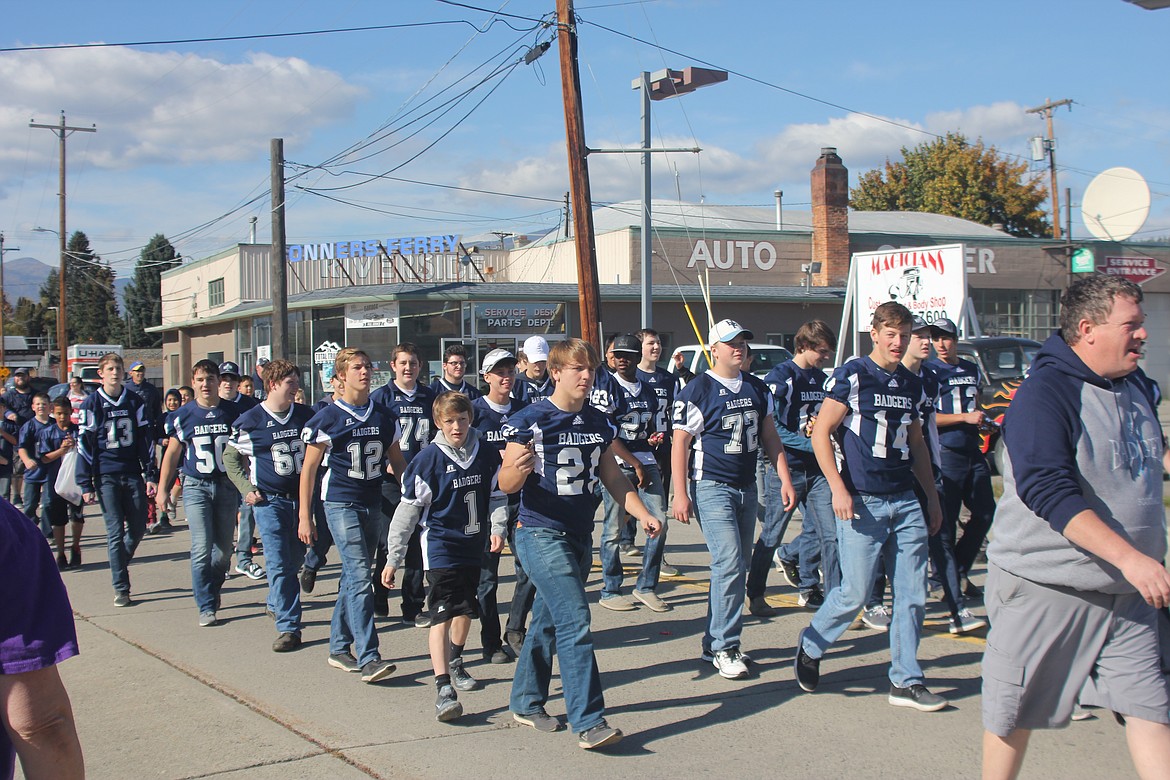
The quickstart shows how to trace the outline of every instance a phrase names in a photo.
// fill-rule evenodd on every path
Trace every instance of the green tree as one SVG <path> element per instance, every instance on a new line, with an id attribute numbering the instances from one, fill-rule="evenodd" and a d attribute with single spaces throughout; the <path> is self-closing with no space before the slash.
<path id="1" fill-rule="evenodd" d="M 29 337 L 42 337 L 46 334 L 45 316 L 46 312 L 43 305 L 29 298 L 21 296 L 18 299 L 11 317 L 5 319 L 5 332 L 9 335 L 21 335 Z"/>
<path id="2" fill-rule="evenodd" d="M 66 336 L 68 344 L 87 343 L 107 343 L 121 341 L 124 329 L 119 314 L 114 282 L 116 274 L 91 248 L 87 237 L 82 231 L 77 231 L 69 238 L 65 260 L 66 282 Z M 46 309 L 59 305 L 59 273 L 55 268 L 49 274 L 40 291 L 42 304 Z M 49 329 L 56 333 L 56 324 L 54 320 L 47 324 Z M 58 312 L 48 312 L 49 318 L 53 318 Z"/>
<path id="3" fill-rule="evenodd" d="M 162 345 L 162 334 L 147 334 L 144 328 L 161 325 L 161 273 L 181 264 L 181 260 L 170 242 L 161 234 L 156 234 L 142 251 L 132 279 L 125 289 L 124 298 L 126 313 L 126 347 L 158 347 Z"/>
<path id="4" fill-rule="evenodd" d="M 1006 232 L 1015 236 L 1051 236 L 1048 219 L 1041 207 L 1048 197 L 1047 188 L 1041 183 L 1039 174 L 1029 175 L 1027 162 L 1014 162 L 1000 154 L 994 146 L 986 147 L 981 139 L 972 144 L 960 133 L 948 133 L 945 137 L 921 144 L 913 149 L 902 148 L 902 161 L 887 161 L 883 169 L 874 169 L 863 174 L 851 192 L 851 208 L 860 211 L 920 211 L 959 217 L 987 225 L 1002 225 Z"/>

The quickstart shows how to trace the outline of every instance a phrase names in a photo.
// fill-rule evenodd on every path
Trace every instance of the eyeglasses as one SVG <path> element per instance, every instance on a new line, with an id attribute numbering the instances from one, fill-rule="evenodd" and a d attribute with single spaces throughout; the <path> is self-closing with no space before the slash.
<path id="1" fill-rule="evenodd" d="M 445 363 L 448 365 L 453 366 L 466 367 L 466 362 L 462 360 L 450 360 Z"/>

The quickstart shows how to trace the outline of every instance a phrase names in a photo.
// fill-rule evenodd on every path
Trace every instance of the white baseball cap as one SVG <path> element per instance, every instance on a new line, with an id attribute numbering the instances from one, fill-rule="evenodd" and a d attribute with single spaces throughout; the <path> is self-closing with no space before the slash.
<path id="1" fill-rule="evenodd" d="M 514 364 L 518 361 L 507 349 L 493 349 L 485 355 L 482 361 L 481 368 L 481 372 L 484 374 L 490 373 L 495 367 L 501 363 L 508 362 Z"/>
<path id="2" fill-rule="evenodd" d="M 741 334 L 749 341 L 754 339 L 754 335 L 751 331 L 744 328 L 736 321 L 729 319 L 724 319 L 715 324 L 709 331 L 708 340 L 709 344 L 713 344 L 719 342 L 730 342 Z"/>
<path id="3" fill-rule="evenodd" d="M 529 362 L 548 361 L 549 349 L 547 341 L 542 336 L 532 336 L 525 340 L 522 349 Z"/>

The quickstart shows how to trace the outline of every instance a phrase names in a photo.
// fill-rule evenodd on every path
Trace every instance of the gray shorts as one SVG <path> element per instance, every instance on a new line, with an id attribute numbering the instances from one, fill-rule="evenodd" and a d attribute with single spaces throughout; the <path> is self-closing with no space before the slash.
<path id="1" fill-rule="evenodd" d="M 1155 611 L 1137 594 L 1112 595 L 1039 584 L 1016 576 L 990 564 L 985 597 L 991 627 L 983 660 L 982 714 L 985 729 L 1003 738 L 1016 730 L 1066 727 L 1082 689 L 1090 679 L 1096 692 L 1096 703 L 1119 714 L 1159 723 L 1170 724 L 1170 686 L 1160 667 L 1160 648 Z"/>

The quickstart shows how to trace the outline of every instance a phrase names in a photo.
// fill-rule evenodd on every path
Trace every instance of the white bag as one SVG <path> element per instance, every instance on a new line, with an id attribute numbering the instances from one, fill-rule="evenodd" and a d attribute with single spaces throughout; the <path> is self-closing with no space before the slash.
<path id="1" fill-rule="evenodd" d="M 55 484 L 56 493 L 62 498 L 76 506 L 80 506 L 83 502 L 83 494 L 76 478 L 76 470 L 78 454 L 74 448 L 67 451 L 60 460 L 60 469 Z"/>

